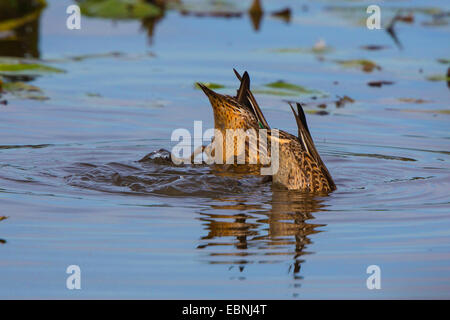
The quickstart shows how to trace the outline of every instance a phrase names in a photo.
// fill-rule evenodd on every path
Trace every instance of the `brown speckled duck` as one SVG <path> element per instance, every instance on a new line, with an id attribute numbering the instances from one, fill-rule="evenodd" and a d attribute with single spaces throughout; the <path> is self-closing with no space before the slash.
<path id="1" fill-rule="evenodd" d="M 250 79 L 247 71 L 242 76 L 234 69 L 236 75 L 241 82 L 240 87 L 235 97 L 219 94 L 199 83 L 199 87 L 203 90 L 209 99 L 213 109 L 215 128 L 221 131 L 223 138 L 226 134 L 226 129 L 256 129 L 268 129 L 268 144 L 273 143 L 276 139 L 279 146 L 279 163 L 278 170 L 272 175 L 273 183 L 291 190 L 297 190 L 314 193 L 327 193 L 336 189 L 334 181 L 316 149 L 307 124 L 305 114 L 301 105 L 297 102 L 297 113 L 291 104 L 290 105 L 297 123 L 298 131 L 298 137 L 278 129 L 278 137 L 273 134 L 250 89 Z M 224 152 L 227 147 L 224 140 Z"/>

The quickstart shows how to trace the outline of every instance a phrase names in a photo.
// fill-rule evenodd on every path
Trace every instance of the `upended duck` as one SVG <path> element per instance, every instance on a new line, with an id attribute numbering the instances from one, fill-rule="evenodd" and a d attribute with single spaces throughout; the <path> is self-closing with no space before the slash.
<path id="1" fill-rule="evenodd" d="M 201 83 L 197 84 L 203 91 L 209 99 L 213 110 L 215 129 L 222 134 L 222 137 L 226 137 L 226 131 L 230 129 L 255 130 L 266 129 L 268 145 L 278 145 L 278 167 L 272 174 L 273 184 L 284 187 L 290 190 L 296 190 L 314 193 L 327 193 L 335 190 L 336 186 L 327 168 L 321 158 L 315 146 L 308 127 L 304 111 L 300 103 L 296 103 L 297 113 L 291 103 L 290 105 L 298 127 L 298 137 L 281 130 L 271 129 L 250 89 L 250 78 L 246 71 L 242 76 L 234 69 L 237 78 L 241 81 L 236 97 L 218 94 Z M 250 171 L 254 169 L 254 164 L 262 166 L 261 152 L 256 153 L 256 159 L 251 159 L 248 140 L 245 144 L 246 157 L 244 165 L 234 164 Z M 227 155 L 231 154 L 234 158 L 239 155 L 234 142 L 230 145 L 226 138 L 222 138 L 223 149 L 221 162 L 226 166 L 228 161 Z M 270 156 L 272 148 L 267 148 L 265 156 Z"/>

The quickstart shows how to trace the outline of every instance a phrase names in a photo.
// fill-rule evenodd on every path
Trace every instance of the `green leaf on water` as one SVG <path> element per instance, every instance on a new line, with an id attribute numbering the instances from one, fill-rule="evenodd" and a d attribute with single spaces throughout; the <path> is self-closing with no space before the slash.
<path id="1" fill-rule="evenodd" d="M 31 75 L 38 75 L 50 73 L 61 73 L 65 72 L 64 70 L 57 68 L 45 65 L 35 61 L 31 61 L 18 59 L 6 58 L 0 58 L 0 74 L 6 74 L 6 75 L 10 74 Z"/>
<path id="2" fill-rule="evenodd" d="M 426 79 L 430 81 L 444 81 L 448 82 L 450 81 L 450 77 L 445 75 L 430 75 L 432 76 L 428 76 Z"/>
<path id="3" fill-rule="evenodd" d="M 204 82 L 203 85 L 212 90 L 225 88 L 225 86 L 217 83 L 208 82 Z M 195 85 L 194 85 L 196 89 L 201 89 L 196 82 Z"/>
<path id="4" fill-rule="evenodd" d="M 116 19 L 140 19 L 148 17 L 153 17 L 161 15 L 161 9 L 155 5 L 154 5 L 143 0 L 85 0 L 80 3 L 80 7 L 81 13 L 87 16 Z"/>
<path id="5" fill-rule="evenodd" d="M 255 89 L 251 91 L 255 94 L 271 95 L 278 96 L 290 96 L 297 95 L 292 93 L 294 92 L 292 92 L 277 90 L 259 89 Z"/>
<path id="6" fill-rule="evenodd" d="M 265 86 L 273 89 L 277 89 L 276 93 L 274 94 L 279 93 L 276 95 L 283 95 L 280 93 L 284 92 L 288 95 L 299 94 L 321 94 L 321 92 L 317 90 L 315 90 L 309 89 L 300 85 L 290 83 L 280 80 L 279 81 L 273 82 L 265 85 Z"/>

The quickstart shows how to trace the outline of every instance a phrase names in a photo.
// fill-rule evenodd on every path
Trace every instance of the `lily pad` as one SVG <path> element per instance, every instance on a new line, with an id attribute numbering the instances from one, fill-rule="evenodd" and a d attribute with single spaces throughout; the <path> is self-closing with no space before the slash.
<path id="1" fill-rule="evenodd" d="M 286 93 L 286 95 L 295 95 L 302 94 L 306 95 L 317 94 L 321 94 L 321 92 L 317 90 L 315 90 L 309 89 L 300 85 L 290 83 L 279 80 L 280 81 L 273 82 L 265 85 L 265 86 L 270 88 L 275 89 L 272 93 L 278 95 L 284 95 L 281 93 Z"/>
<path id="2" fill-rule="evenodd" d="M 5 75 L 31 75 L 29 76 L 40 75 L 50 73 L 61 73 L 65 72 L 64 70 L 57 68 L 45 65 L 35 61 L 9 58 L 0 58 L 0 74 Z"/>
<path id="3" fill-rule="evenodd" d="M 116 19 L 142 19 L 148 17 L 153 17 L 161 15 L 162 13 L 161 9 L 155 5 L 154 5 L 143 0 L 86 0 L 79 2 L 81 13 L 87 16 Z"/>

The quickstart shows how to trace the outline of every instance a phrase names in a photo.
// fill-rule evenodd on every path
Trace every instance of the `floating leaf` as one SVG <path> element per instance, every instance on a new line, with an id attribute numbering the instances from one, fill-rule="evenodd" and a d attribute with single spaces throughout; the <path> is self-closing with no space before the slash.
<path id="1" fill-rule="evenodd" d="M 450 77 L 445 75 L 432 75 L 427 77 L 427 80 L 432 81 L 445 81 L 449 82 L 450 81 Z"/>
<path id="2" fill-rule="evenodd" d="M 161 15 L 161 9 L 157 6 L 142 0 L 85 0 L 80 3 L 80 9 L 82 13 L 87 16 L 117 19 L 142 19 L 148 17 L 153 17 Z"/>
<path id="3" fill-rule="evenodd" d="M 344 67 L 347 67 L 360 68 L 365 72 L 371 72 L 375 69 L 380 70 L 382 68 L 375 63 L 369 60 L 363 59 L 355 59 L 353 60 L 336 60 L 336 62 Z"/>
<path id="4" fill-rule="evenodd" d="M 309 114 L 322 115 L 327 115 L 330 113 L 324 110 L 305 110 L 305 112 Z"/>
<path id="5" fill-rule="evenodd" d="M 321 92 L 316 90 L 312 90 L 304 87 L 303 86 L 290 83 L 286 82 L 280 80 L 280 81 L 273 82 L 265 85 L 267 87 L 280 90 L 286 90 L 288 94 L 292 95 L 292 93 L 303 94 L 320 94 Z"/>
<path id="6" fill-rule="evenodd" d="M 203 84 L 203 85 L 212 90 L 225 88 L 225 86 L 217 83 L 207 82 L 201 84 Z M 199 84 L 195 83 L 195 88 L 198 89 L 202 89 L 197 85 Z"/>
<path id="7" fill-rule="evenodd" d="M 419 104 L 431 102 L 432 101 L 422 100 L 424 99 L 407 98 L 398 98 L 399 101 L 407 103 L 415 103 Z"/>
<path id="8" fill-rule="evenodd" d="M 7 219 L 9 217 L 4 216 L 0 216 L 0 221 Z"/>
<path id="9" fill-rule="evenodd" d="M 20 75 L 38 75 L 50 73 L 61 73 L 65 72 L 64 70 L 42 64 L 33 60 L 18 59 L 6 58 L 0 58 L 0 74 L 7 75 L 15 74 Z"/>

